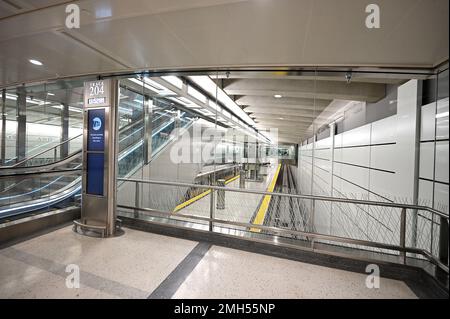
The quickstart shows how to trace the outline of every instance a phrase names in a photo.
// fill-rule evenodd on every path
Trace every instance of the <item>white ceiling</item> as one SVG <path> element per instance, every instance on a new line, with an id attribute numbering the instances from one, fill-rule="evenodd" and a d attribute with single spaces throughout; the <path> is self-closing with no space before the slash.
<path id="1" fill-rule="evenodd" d="M 351 66 L 387 66 L 430 67 L 448 59 L 448 0 L 377 0 L 381 10 L 381 29 L 369 29 L 365 27 L 365 1 L 357 0 L 129 0 L 64 1 L 60 0 L 0 0 L 0 86 L 17 83 L 82 74 L 135 69 L 171 69 L 240 66 L 295 66 L 318 65 Z M 81 28 L 74 31 L 66 28 L 64 22 L 66 17 L 65 8 L 66 3 L 77 3 L 81 8 Z M 44 62 L 44 67 L 36 67 L 27 62 L 32 57 Z"/>
<path id="2" fill-rule="evenodd" d="M 449 0 L 376 0 L 381 10 L 381 29 L 367 29 L 364 22 L 367 15 L 365 11 L 366 1 L 356 0 L 89 0 L 0 0 L 0 87 L 85 74 L 139 70 L 176 70 L 197 68 L 336 66 L 353 67 L 431 68 L 448 59 L 449 31 Z M 292 75 L 285 77 L 271 72 L 254 76 L 233 71 L 230 77 L 220 75 L 223 89 L 257 122 L 257 129 L 279 127 L 279 138 L 285 142 L 299 142 L 316 116 L 334 100 L 376 101 L 384 96 L 386 83 L 398 83 L 401 79 L 355 75 L 350 85 L 341 77 L 316 76 L 313 82 L 311 76 Z M 76 2 L 81 8 L 81 29 L 70 30 L 65 27 L 65 5 Z M 32 58 L 42 61 L 44 66 L 34 66 L 27 61 Z M 283 99 L 274 99 L 273 94 L 283 94 Z"/>

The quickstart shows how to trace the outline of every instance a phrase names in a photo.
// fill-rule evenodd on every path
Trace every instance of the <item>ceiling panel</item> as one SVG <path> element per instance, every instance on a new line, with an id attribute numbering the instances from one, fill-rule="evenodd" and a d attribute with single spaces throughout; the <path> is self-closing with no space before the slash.
<path id="1" fill-rule="evenodd" d="M 42 74 L 33 70 L 33 66 L 28 66 L 20 49 L 35 37 L 39 39 L 57 31 L 64 31 L 99 52 L 105 52 L 104 60 L 115 59 L 122 62 L 115 66 L 112 70 L 135 69 L 168 69 L 239 66 L 310 66 L 314 65 L 355 66 L 430 67 L 448 58 L 448 0 L 380 0 L 376 3 L 381 7 L 381 29 L 367 29 L 364 24 L 366 15 L 364 5 L 360 0 L 250 0 L 246 1 L 230 0 L 127 0 L 77 1 L 82 10 L 81 29 L 74 32 L 65 28 L 65 4 L 57 5 L 60 1 L 11 1 L 36 8 L 25 11 L 8 18 L 14 10 L 6 8 L 5 1 L 0 1 L 0 43 L 2 47 L 14 44 L 0 63 L 0 69 L 3 74 L 0 85 L 11 83 L 9 79 L 25 82 L 39 80 Z M 67 42 L 71 39 L 56 39 L 51 43 L 47 43 L 47 50 L 39 50 L 40 56 L 53 58 L 46 64 L 52 75 L 55 69 L 60 76 L 68 76 L 85 72 L 102 72 L 111 61 L 92 63 L 75 70 L 70 66 L 66 67 L 64 53 L 57 60 L 51 51 L 60 50 L 66 53 Z M 24 64 L 21 69 L 16 68 L 17 64 Z M 72 54 L 80 54 L 77 49 Z"/>

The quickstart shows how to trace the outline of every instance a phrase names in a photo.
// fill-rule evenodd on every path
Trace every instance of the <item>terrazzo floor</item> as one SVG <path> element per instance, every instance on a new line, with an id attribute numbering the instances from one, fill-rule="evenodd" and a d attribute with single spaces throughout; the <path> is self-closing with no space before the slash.
<path id="1" fill-rule="evenodd" d="M 361 274 L 216 246 L 211 246 L 192 241 L 126 229 L 124 235 L 116 238 L 100 239 L 77 235 L 69 226 L 0 250 L 0 298 L 148 298 L 156 290 L 167 297 L 178 298 L 417 298 L 404 282 L 381 278 L 379 289 L 368 289 L 365 284 L 366 276 Z M 66 280 L 70 272 L 66 272 L 68 265 L 75 265 L 79 267 L 80 288 L 70 288 L 66 287 Z"/>

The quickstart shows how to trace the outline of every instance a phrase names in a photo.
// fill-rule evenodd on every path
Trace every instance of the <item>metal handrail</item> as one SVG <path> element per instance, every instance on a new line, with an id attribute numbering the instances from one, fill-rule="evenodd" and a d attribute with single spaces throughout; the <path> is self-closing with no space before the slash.
<path id="1" fill-rule="evenodd" d="M 252 228 L 256 228 L 281 233 L 286 233 L 304 236 L 308 238 L 313 238 L 311 245 L 314 246 L 314 239 L 318 238 L 320 239 L 366 246 L 399 251 L 403 264 L 406 264 L 406 253 L 412 253 L 421 255 L 440 268 L 448 274 L 450 269 L 431 253 L 424 249 L 410 247 L 406 247 L 406 215 L 407 209 L 416 210 L 424 210 L 432 213 L 444 218 L 449 219 L 448 215 L 429 207 L 415 205 L 396 203 L 390 203 L 374 201 L 341 198 L 322 196 L 293 194 L 252 190 L 246 190 L 237 188 L 216 186 L 164 181 L 118 178 L 117 181 L 135 183 L 137 189 L 138 183 L 148 184 L 185 187 L 188 188 L 193 187 L 211 190 L 218 190 L 242 193 L 287 197 L 292 198 L 333 202 L 389 207 L 401 209 L 400 222 L 400 246 L 376 242 L 322 234 L 318 233 L 301 231 L 269 226 L 255 224 L 226 221 L 213 218 L 214 196 L 211 195 L 210 218 L 186 214 L 180 215 L 182 217 L 208 221 L 210 232 L 212 229 L 212 223 L 220 223 Z M 170 217 L 175 213 L 171 212 L 165 212 L 147 208 L 139 208 L 137 204 L 140 200 L 136 200 L 136 207 L 121 205 L 117 207 L 139 211 L 154 212 L 166 215 Z"/>
<path id="2" fill-rule="evenodd" d="M 10 174 L 0 175 L 0 180 L 3 179 L 16 178 L 20 178 L 32 176 L 43 176 L 48 177 L 58 175 L 77 175 L 82 173 L 82 169 L 66 169 L 62 170 L 56 170 L 50 171 L 34 172 L 16 173 Z"/>
<path id="3" fill-rule="evenodd" d="M 199 173 L 196 177 L 196 178 L 206 176 L 211 174 L 212 173 L 216 172 L 216 173 L 221 171 L 226 170 L 237 167 L 241 167 L 240 166 L 239 164 L 226 164 L 226 166 L 224 167 L 220 167 L 215 170 L 214 169 L 209 171 Z"/>
<path id="4" fill-rule="evenodd" d="M 449 271 L 448 267 L 424 249 L 410 247 L 406 247 L 395 245 L 369 241 L 337 236 L 288 229 L 286 228 L 269 226 L 247 223 L 231 221 L 214 218 L 211 218 L 188 214 L 178 215 L 173 212 L 166 212 L 153 209 L 136 207 L 124 205 L 118 205 L 119 208 L 155 213 L 170 217 L 175 216 L 184 218 L 217 223 L 218 224 L 223 224 L 248 228 L 256 228 L 280 234 L 286 234 L 302 236 L 310 238 L 339 242 L 348 244 L 352 244 L 397 251 L 407 253 L 419 254 L 427 258 L 433 263 L 448 273 Z"/>
<path id="5" fill-rule="evenodd" d="M 80 149 L 75 151 L 63 159 L 49 164 L 45 164 L 29 166 L 17 167 L 14 168 L 10 167 L 0 167 L 0 175 L 5 175 L 9 173 L 9 172 L 13 173 L 22 172 L 32 172 L 30 171 L 39 172 L 48 171 L 50 171 L 55 167 L 63 166 L 75 160 L 76 158 L 81 157 L 82 151 L 82 149 Z"/>
<path id="6" fill-rule="evenodd" d="M 322 201 L 346 203 L 363 205 L 380 206 L 398 208 L 402 208 L 414 210 L 421 210 L 430 212 L 444 218 L 449 219 L 449 215 L 442 212 L 426 206 L 388 202 L 384 202 L 364 200 L 353 199 L 333 197 L 312 195 L 306 195 L 283 193 L 254 190 L 208 185 L 193 184 L 189 183 L 175 182 L 152 180 L 118 178 L 119 181 L 149 184 L 186 187 L 193 187 L 205 189 L 222 190 L 241 193 L 255 194 L 266 195 L 281 196 L 293 198 Z"/>
<path id="7" fill-rule="evenodd" d="M 38 156 L 48 152 L 49 151 L 56 148 L 73 140 L 83 135 L 84 134 L 80 134 L 76 136 L 59 143 L 34 155 L 33 155 L 22 160 L 13 165 L 1 167 L 0 169 L 13 168 L 17 167 L 30 160 L 37 157 Z"/>
<path id="8" fill-rule="evenodd" d="M 1 166 L 0 169 L 6 169 L 15 168 L 32 159 L 49 151 L 58 147 L 75 139 L 83 135 L 83 133 L 66 140 L 59 143 L 55 145 L 36 154 L 26 158 L 12 165 L 5 166 Z M 141 120 L 138 121 L 128 126 L 123 127 L 118 131 L 126 131 L 141 123 L 143 121 Z M 73 154 L 81 152 L 81 150 L 74 152 Z"/>
<path id="9" fill-rule="evenodd" d="M 141 124 L 142 121 L 143 123 L 143 119 L 140 119 L 135 122 L 131 124 L 126 125 L 119 129 L 119 133 L 122 133 L 128 130 L 133 128 L 139 124 Z"/>

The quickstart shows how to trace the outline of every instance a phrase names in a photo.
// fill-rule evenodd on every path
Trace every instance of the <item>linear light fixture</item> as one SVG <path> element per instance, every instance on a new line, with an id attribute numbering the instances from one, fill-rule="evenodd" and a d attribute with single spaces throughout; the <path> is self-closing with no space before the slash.
<path id="1" fill-rule="evenodd" d="M 188 86 L 188 91 L 187 91 L 190 96 L 204 103 L 206 102 L 206 97 L 201 93 L 197 90 L 190 86 Z"/>
<path id="2" fill-rule="evenodd" d="M 161 78 L 167 82 L 173 85 L 179 89 L 182 89 L 183 81 L 176 76 L 162 76 Z"/>
<path id="3" fill-rule="evenodd" d="M 436 119 L 443 118 L 443 117 L 447 117 L 449 116 L 449 112 L 447 111 L 448 112 L 439 113 L 436 115 Z"/>
<path id="4" fill-rule="evenodd" d="M 70 106 L 69 107 L 69 111 L 80 113 L 84 112 L 83 111 L 82 109 Z"/>
<path id="5" fill-rule="evenodd" d="M 61 110 L 63 109 L 63 105 L 61 104 L 57 105 L 51 105 L 50 107 Z"/>
<path id="6" fill-rule="evenodd" d="M 209 76 L 189 76 L 190 79 L 207 92 L 211 95 L 215 97 L 217 91 L 217 100 L 221 102 L 225 106 L 248 124 L 253 126 L 255 123 L 227 94 L 219 87 L 216 84 Z"/>

